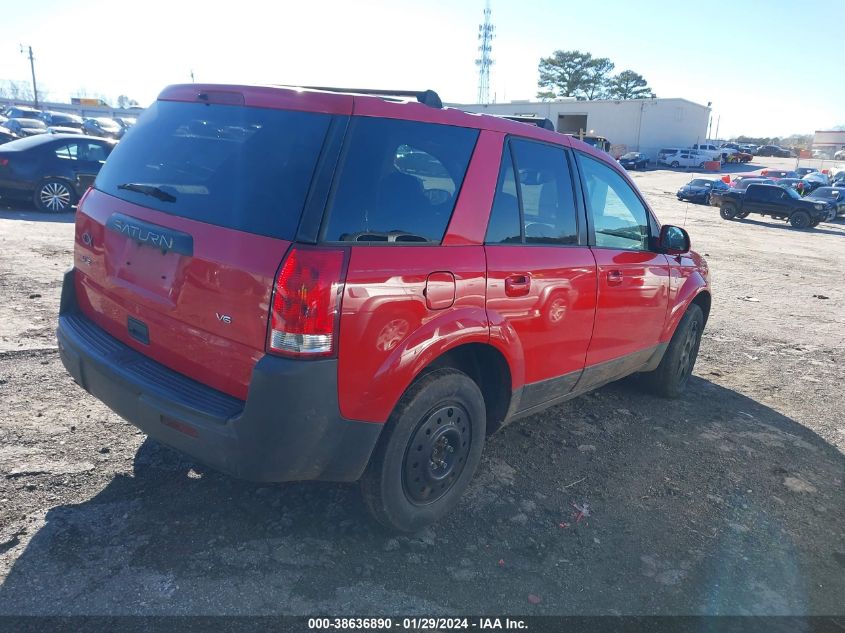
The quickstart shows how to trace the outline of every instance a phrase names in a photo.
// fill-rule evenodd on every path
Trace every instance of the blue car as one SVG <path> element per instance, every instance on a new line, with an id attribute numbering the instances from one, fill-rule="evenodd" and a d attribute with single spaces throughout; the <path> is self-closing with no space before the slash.
<path id="1" fill-rule="evenodd" d="M 719 179 L 696 178 L 680 188 L 676 194 L 679 200 L 684 200 L 705 205 L 710 204 L 710 195 L 714 190 L 723 191 L 728 189 L 729 187 L 726 183 Z"/>
<path id="2" fill-rule="evenodd" d="M 644 169 L 648 166 L 649 158 L 644 154 L 637 152 L 628 152 L 620 157 L 618 161 L 625 170 L 633 169 Z"/>

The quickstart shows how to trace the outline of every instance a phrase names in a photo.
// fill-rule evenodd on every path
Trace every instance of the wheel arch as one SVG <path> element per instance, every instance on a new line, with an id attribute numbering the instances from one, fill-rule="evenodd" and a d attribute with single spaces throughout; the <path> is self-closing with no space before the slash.
<path id="1" fill-rule="evenodd" d="M 459 370 L 468 375 L 479 387 L 484 398 L 487 415 L 487 433 L 492 433 L 501 428 L 507 418 L 513 396 L 512 385 L 512 375 L 510 365 L 504 354 L 493 345 L 486 343 L 471 342 L 458 345 L 449 349 L 434 359 L 415 376 L 414 380 L 425 374 L 438 369 L 447 367 Z"/>

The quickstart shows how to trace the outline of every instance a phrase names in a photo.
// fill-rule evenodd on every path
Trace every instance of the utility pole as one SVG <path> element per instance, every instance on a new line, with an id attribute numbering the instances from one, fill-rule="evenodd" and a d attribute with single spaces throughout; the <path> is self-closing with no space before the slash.
<path id="1" fill-rule="evenodd" d="M 721 115 L 718 115 L 717 119 L 716 134 L 716 140 L 718 140 L 719 136 L 719 131 L 720 121 Z"/>
<path id="2" fill-rule="evenodd" d="M 33 90 L 34 106 L 37 109 L 39 106 L 37 88 L 34 66 L 34 58 L 32 48 L 31 46 L 28 46 L 28 58 L 30 62 L 31 68 Z M 23 44 L 20 48 L 22 54 L 26 54 Z"/>

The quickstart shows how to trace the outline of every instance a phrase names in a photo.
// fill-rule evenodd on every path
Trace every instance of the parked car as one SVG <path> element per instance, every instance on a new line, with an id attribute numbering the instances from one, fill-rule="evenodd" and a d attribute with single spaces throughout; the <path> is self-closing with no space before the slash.
<path id="1" fill-rule="evenodd" d="M 62 112 L 44 111 L 40 118 L 48 127 L 69 129 L 73 129 L 75 134 L 81 132 L 83 124 L 83 119 L 76 115 Z"/>
<path id="2" fill-rule="evenodd" d="M 98 137 L 118 139 L 122 137 L 124 130 L 120 125 L 110 118 L 102 117 L 96 118 L 88 118 L 83 121 L 82 131 L 84 134 Z"/>
<path id="3" fill-rule="evenodd" d="M 683 167 L 696 167 L 703 168 L 705 163 L 709 158 L 701 155 L 694 150 L 678 150 L 676 154 L 666 155 L 663 159 L 658 158 L 658 162 L 674 168 Z"/>
<path id="4" fill-rule="evenodd" d="M 693 144 L 689 149 L 701 156 L 708 161 L 721 161 L 723 157 L 723 154 L 734 151 L 729 149 L 724 150 L 712 144 Z"/>
<path id="5" fill-rule="evenodd" d="M 647 168 L 650 159 L 645 154 L 638 152 L 628 152 L 618 159 L 620 164 L 626 169 L 643 169 Z"/>
<path id="6" fill-rule="evenodd" d="M 41 111 L 37 109 L 26 106 L 10 106 L 2 113 L 9 119 L 19 118 L 26 119 L 39 119 L 41 115 Z"/>
<path id="7" fill-rule="evenodd" d="M 679 200 L 684 200 L 704 204 L 710 204 L 711 193 L 715 190 L 719 190 L 723 191 L 729 189 L 728 184 L 719 179 L 695 178 L 679 189 L 676 195 Z"/>
<path id="8" fill-rule="evenodd" d="M 791 170 L 771 169 L 764 169 L 760 171 L 760 175 L 771 179 L 790 178 L 799 178 L 797 172 Z"/>
<path id="9" fill-rule="evenodd" d="M 845 215 L 845 189 L 837 187 L 820 187 L 805 197 L 805 200 L 822 201 L 828 201 L 836 205 L 836 215 L 841 216 Z"/>
<path id="10" fill-rule="evenodd" d="M 804 182 L 799 178 L 778 178 L 773 180 L 775 185 L 787 188 L 791 188 L 796 190 L 799 194 L 803 194 Z"/>
<path id="11" fill-rule="evenodd" d="M 742 151 L 754 155 L 756 155 L 757 150 L 758 146 L 750 144 L 741 144 L 739 148 Z"/>
<path id="12" fill-rule="evenodd" d="M 757 148 L 756 155 L 764 157 L 791 157 L 791 152 L 787 149 L 774 145 L 764 145 Z"/>
<path id="13" fill-rule="evenodd" d="M 53 212 L 67 211 L 75 204 L 88 187 L 92 185 L 96 176 L 114 145 L 112 141 L 87 137 L 80 135 L 58 135 L 42 134 L 12 141 L 0 146 L 0 197 L 21 201 L 32 200 L 39 210 Z"/>
<path id="14" fill-rule="evenodd" d="M 742 151 L 737 151 L 733 153 L 728 155 L 723 158 L 726 162 L 737 163 L 747 163 L 753 160 L 753 155 L 750 153 Z"/>
<path id="15" fill-rule="evenodd" d="M 800 167 L 795 170 L 797 177 L 801 178 L 810 173 L 818 172 L 819 170 L 817 168 L 807 167 Z"/>
<path id="16" fill-rule="evenodd" d="M 723 194 L 730 192 L 732 196 L 737 196 L 742 195 L 750 184 L 776 184 L 775 180 L 758 177 L 747 177 L 740 180 L 734 180 L 728 189 L 715 189 L 711 192 L 709 202 L 713 206 L 721 206 Z"/>
<path id="17" fill-rule="evenodd" d="M 478 466 L 487 432 L 635 371 L 664 395 L 679 395 L 688 381 L 711 304 L 707 262 L 691 251 L 685 230 L 658 223 L 633 181 L 612 157 L 575 139 L 534 125 L 442 107 L 435 92 L 420 93 L 421 104 L 356 94 L 351 116 L 349 94 L 260 86 L 201 86 L 207 99 L 198 102 L 196 84 L 168 87 L 114 151 L 78 209 L 73 270 L 65 275 L 58 329 L 59 351 L 66 368 L 79 384 L 153 438 L 235 476 L 264 481 L 315 480 L 360 481 L 365 505 L 379 521 L 395 530 L 415 531 L 452 511 Z M 426 172 L 406 173 L 395 162 L 409 148 L 432 157 Z M 250 131 L 237 139 L 202 133 L 236 126 Z M 573 187 L 583 194 L 586 205 L 574 205 Z M 498 170 L 480 168 L 499 158 Z"/>
<path id="18" fill-rule="evenodd" d="M 747 217 L 751 213 L 770 216 L 774 218 L 787 220 L 794 228 L 803 229 L 817 226 L 820 222 L 834 218 L 836 214 L 836 205 L 829 202 L 822 202 L 804 199 L 794 189 L 764 184 L 750 184 L 744 193 L 738 193 L 732 190 L 723 193 L 719 201 L 721 217 L 728 220 Z"/>
<path id="19" fill-rule="evenodd" d="M 678 148 L 661 148 L 658 153 L 656 162 L 659 164 L 671 164 L 671 160 L 667 160 L 674 156 L 677 156 L 682 150 Z"/>
<path id="20" fill-rule="evenodd" d="M 138 118 L 132 117 L 115 117 L 113 120 L 125 131 L 132 127 L 136 122 Z"/>
<path id="21" fill-rule="evenodd" d="M 45 131 L 50 134 L 79 134 L 80 130 L 70 127 L 60 127 L 48 126 Z"/>
<path id="22" fill-rule="evenodd" d="M 834 156 L 833 156 L 835 160 L 845 160 L 845 149 L 842 149 L 834 153 Z"/>
<path id="23" fill-rule="evenodd" d="M 21 137 L 46 133 L 46 126 L 42 121 L 37 119 L 11 118 L 3 126 L 17 136 Z"/>

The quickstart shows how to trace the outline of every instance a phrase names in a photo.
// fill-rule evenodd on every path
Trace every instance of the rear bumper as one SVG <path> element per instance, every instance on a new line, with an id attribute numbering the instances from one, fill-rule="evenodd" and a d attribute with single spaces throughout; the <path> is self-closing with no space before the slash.
<path id="1" fill-rule="evenodd" d="M 158 363 L 113 338 L 79 312 L 75 298 L 74 269 L 65 274 L 57 335 L 60 355 L 68 372 L 80 386 L 151 437 L 212 467 L 241 478 L 257 481 L 328 480 L 353 481 L 361 476 L 378 439 L 383 424 L 346 420 L 340 416 L 337 398 L 337 360 L 301 361 L 265 356 L 255 365 L 246 402 L 242 401 L 197 382 Z"/>

